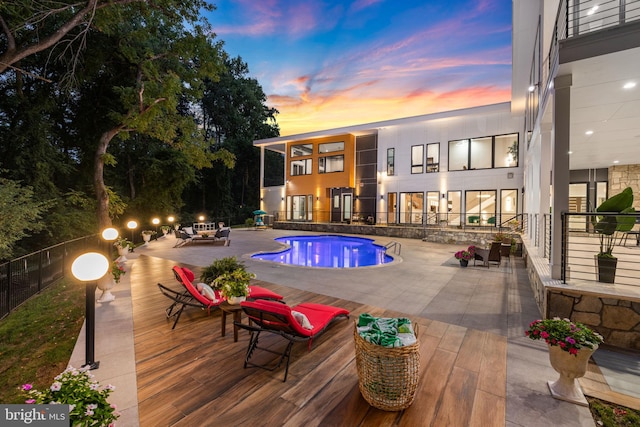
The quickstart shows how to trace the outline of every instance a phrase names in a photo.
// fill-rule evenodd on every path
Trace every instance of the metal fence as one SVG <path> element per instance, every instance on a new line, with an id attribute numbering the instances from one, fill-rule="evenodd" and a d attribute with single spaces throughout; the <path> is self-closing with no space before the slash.
<path id="1" fill-rule="evenodd" d="M 597 217 L 634 217 L 638 220 L 637 214 L 573 213 L 563 213 L 562 218 L 562 279 L 564 284 L 569 281 L 573 284 L 581 281 L 590 282 L 602 282 L 599 271 L 597 254 L 601 251 L 601 234 L 596 233 L 593 226 L 593 219 Z M 640 233 L 637 225 L 628 233 L 616 231 L 613 237 L 614 246 L 612 254 L 617 260 L 617 264 L 614 268 L 615 274 L 614 284 L 640 286 L 640 270 L 636 267 L 640 261 Z"/>
<path id="2" fill-rule="evenodd" d="M 65 276 L 70 270 L 70 265 L 77 256 L 86 251 L 98 249 L 101 241 L 97 235 L 80 238 L 55 245 L 10 261 L 0 265 L 0 318 L 6 317 L 10 312 L 30 298 Z"/>

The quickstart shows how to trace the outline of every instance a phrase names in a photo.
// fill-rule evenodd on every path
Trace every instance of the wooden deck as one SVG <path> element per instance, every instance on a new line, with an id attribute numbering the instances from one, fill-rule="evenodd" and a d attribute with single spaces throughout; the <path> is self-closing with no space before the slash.
<path id="1" fill-rule="evenodd" d="M 214 310 L 211 314 L 195 308 L 186 308 L 174 331 L 164 313 L 171 301 L 161 294 L 156 286 L 158 282 L 179 289 L 171 271 L 174 262 L 141 255 L 132 270 L 132 295 L 140 426 L 174 425 L 179 426 L 231 425 L 346 426 L 368 425 L 385 426 L 504 426 L 506 393 L 506 339 L 501 336 L 417 317 L 410 318 L 419 325 L 420 355 L 420 380 L 413 405 L 404 411 L 388 412 L 370 407 L 360 394 L 353 343 L 353 328 L 359 314 L 367 312 L 377 316 L 395 317 L 403 314 L 259 281 L 255 283 L 282 294 L 289 305 L 305 302 L 315 302 L 343 307 L 351 311 L 351 319 L 335 321 L 314 343 L 310 353 L 305 342 L 294 344 L 287 383 L 283 382 L 283 367 L 273 372 L 254 368 L 242 369 L 249 333 L 241 329 L 238 343 L 234 343 L 231 323 L 225 337 L 220 334 L 220 311 Z M 271 345 L 282 346 L 287 342 L 279 336 L 270 335 Z M 200 271 L 193 267 L 197 277 Z"/>

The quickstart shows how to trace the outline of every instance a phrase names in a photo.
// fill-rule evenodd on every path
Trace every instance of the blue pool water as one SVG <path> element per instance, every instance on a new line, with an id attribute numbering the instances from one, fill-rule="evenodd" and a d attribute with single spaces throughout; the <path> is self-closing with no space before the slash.
<path id="1" fill-rule="evenodd" d="M 278 252 L 254 254 L 252 258 L 292 265 L 312 267 L 341 268 L 354 268 L 384 264 L 393 261 L 392 257 L 386 254 L 383 246 L 374 244 L 372 239 L 333 235 L 324 235 L 322 236 L 291 236 L 278 238 L 274 240 L 289 246 L 289 248 Z"/>

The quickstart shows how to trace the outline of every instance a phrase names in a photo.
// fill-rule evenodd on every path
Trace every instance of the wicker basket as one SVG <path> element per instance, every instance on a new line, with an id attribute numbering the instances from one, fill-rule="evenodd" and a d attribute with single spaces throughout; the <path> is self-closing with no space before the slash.
<path id="1" fill-rule="evenodd" d="M 409 346 L 389 348 L 369 343 L 360 336 L 356 327 L 354 331 L 355 351 L 360 391 L 365 400 L 372 406 L 379 409 L 389 411 L 398 411 L 408 408 L 413 402 L 418 382 L 420 364 L 419 357 L 419 342 Z M 414 323 L 414 333 L 418 336 L 418 326 Z"/>

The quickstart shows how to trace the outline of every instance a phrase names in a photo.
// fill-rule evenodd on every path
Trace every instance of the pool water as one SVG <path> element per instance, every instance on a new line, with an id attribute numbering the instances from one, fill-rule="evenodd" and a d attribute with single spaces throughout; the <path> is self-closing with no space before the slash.
<path id="1" fill-rule="evenodd" d="M 329 235 L 321 236 L 290 236 L 277 238 L 274 240 L 289 246 L 289 248 L 278 252 L 253 254 L 252 258 L 279 263 L 301 266 L 312 267 L 339 268 L 355 268 L 390 263 L 394 259 L 385 253 L 386 248 L 373 243 L 373 239 L 345 236 Z"/>

